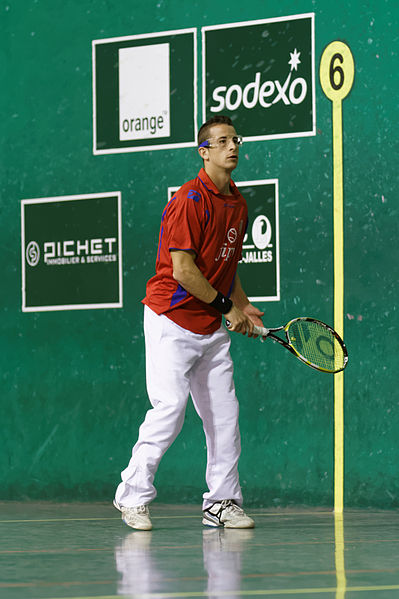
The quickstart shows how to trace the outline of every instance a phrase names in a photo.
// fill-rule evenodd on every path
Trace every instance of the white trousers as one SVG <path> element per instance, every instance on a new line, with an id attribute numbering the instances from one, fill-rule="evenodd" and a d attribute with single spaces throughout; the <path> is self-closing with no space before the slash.
<path id="1" fill-rule="evenodd" d="M 115 499 L 121 506 L 131 507 L 150 503 L 156 496 L 156 490 L 153 484 L 154 478 L 161 459 L 181 430 L 189 394 L 202 421 L 206 439 L 207 451 L 206 481 L 209 490 L 203 494 L 203 510 L 217 500 L 233 499 L 241 506 L 242 498 L 237 466 L 241 448 L 238 424 L 238 406 L 233 379 L 233 364 L 229 351 L 231 338 L 223 326 L 214 333 L 207 335 L 195 334 L 179 326 L 163 315 L 159 316 L 145 306 L 144 319 L 144 328 L 146 348 L 146 375 L 148 395 L 152 406 L 140 428 L 138 441 L 133 448 L 131 460 L 121 475 L 122 480 L 116 491 Z"/>

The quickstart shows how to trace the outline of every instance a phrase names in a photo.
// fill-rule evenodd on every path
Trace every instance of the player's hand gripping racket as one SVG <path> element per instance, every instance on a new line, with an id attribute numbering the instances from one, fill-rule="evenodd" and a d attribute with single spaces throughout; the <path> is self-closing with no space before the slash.
<path id="1" fill-rule="evenodd" d="M 328 373 L 337 373 L 344 370 L 348 362 L 348 355 L 346 347 L 343 341 L 337 333 L 328 325 L 318 320 L 307 317 L 300 317 L 292 320 L 284 326 L 270 329 L 254 325 L 253 333 L 266 338 L 270 338 L 283 346 L 304 363 L 317 370 Z M 283 339 L 273 333 L 284 330 L 286 339 Z M 230 324 L 226 321 L 227 326 Z"/>

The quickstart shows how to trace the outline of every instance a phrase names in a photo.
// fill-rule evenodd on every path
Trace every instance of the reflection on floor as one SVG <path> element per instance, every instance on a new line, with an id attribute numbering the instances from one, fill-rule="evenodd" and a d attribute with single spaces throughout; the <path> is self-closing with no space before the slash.
<path id="1" fill-rule="evenodd" d="M 228 530 L 202 527 L 200 508 L 192 506 L 151 506 L 154 529 L 150 532 L 133 531 L 121 522 L 119 513 L 106 504 L 61 504 L 0 502 L 0 558 L 1 562 L 0 597 L 4 599 L 107 598 L 161 599 L 198 597 L 232 599 L 252 596 L 351 599 L 384 599 L 399 598 L 399 512 L 350 511 L 341 516 L 323 510 L 246 510 L 257 521 L 255 530 Z"/>

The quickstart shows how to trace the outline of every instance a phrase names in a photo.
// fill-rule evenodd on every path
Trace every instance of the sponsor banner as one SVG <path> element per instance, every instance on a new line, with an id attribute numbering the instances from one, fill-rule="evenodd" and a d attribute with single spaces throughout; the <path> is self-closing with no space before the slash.
<path id="1" fill-rule="evenodd" d="M 278 179 L 235 182 L 247 202 L 249 219 L 247 231 L 243 244 L 242 257 L 239 268 L 239 275 L 244 289 L 251 301 L 280 301 L 279 224 Z"/>
<path id="2" fill-rule="evenodd" d="M 264 301 L 280 301 L 279 229 L 278 179 L 234 182 L 246 200 L 248 207 L 248 225 L 243 244 L 242 257 L 238 270 L 242 285 L 251 302 Z M 180 187 L 168 187 L 168 202 L 179 188 Z"/>
<path id="3" fill-rule="evenodd" d="M 93 41 L 93 154 L 102 154 L 196 146 L 197 130 L 197 65 L 196 28 Z"/>
<path id="4" fill-rule="evenodd" d="M 122 307 L 121 192 L 105 193 L 21 200 L 22 297 L 22 312 L 78 309 L 113 308 Z"/>
<path id="5" fill-rule="evenodd" d="M 316 135 L 314 47 L 314 13 L 279 18 L 202 27 L 203 74 L 203 121 L 219 114 L 227 114 L 236 124 L 237 132 L 243 135 L 245 141 Z"/>
<path id="6" fill-rule="evenodd" d="M 119 140 L 140 140 L 170 137 L 170 84 L 169 61 L 170 46 L 166 43 L 146 46 L 119 48 Z M 149 78 L 148 73 L 155 74 L 154 77 Z M 141 125 L 146 123 L 146 118 L 148 122 L 147 127 Z"/>

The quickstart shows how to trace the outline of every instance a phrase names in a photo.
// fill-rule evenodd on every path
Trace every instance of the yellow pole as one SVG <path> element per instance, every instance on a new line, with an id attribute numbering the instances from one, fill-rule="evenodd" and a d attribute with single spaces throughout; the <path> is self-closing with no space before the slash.
<path id="1" fill-rule="evenodd" d="M 354 63 L 352 54 L 348 46 L 342 42 L 334 41 L 327 46 L 322 55 L 320 65 L 320 80 L 323 91 L 332 102 L 333 138 L 333 190 L 334 252 L 334 328 L 343 339 L 344 333 L 344 265 L 343 171 L 342 106 L 342 101 L 347 95 L 352 87 L 354 76 Z M 335 374 L 334 383 L 334 510 L 336 514 L 342 514 L 344 507 L 344 373 Z"/>
<path id="2" fill-rule="evenodd" d="M 334 184 L 334 328 L 340 336 L 344 339 L 344 246 L 343 223 L 343 160 L 342 137 L 342 100 L 333 101 L 332 109 L 333 113 L 333 162 Z M 334 376 L 334 445 L 335 449 L 334 472 L 334 511 L 342 514 L 344 502 L 343 494 L 344 490 L 344 375 L 342 371 Z"/>

